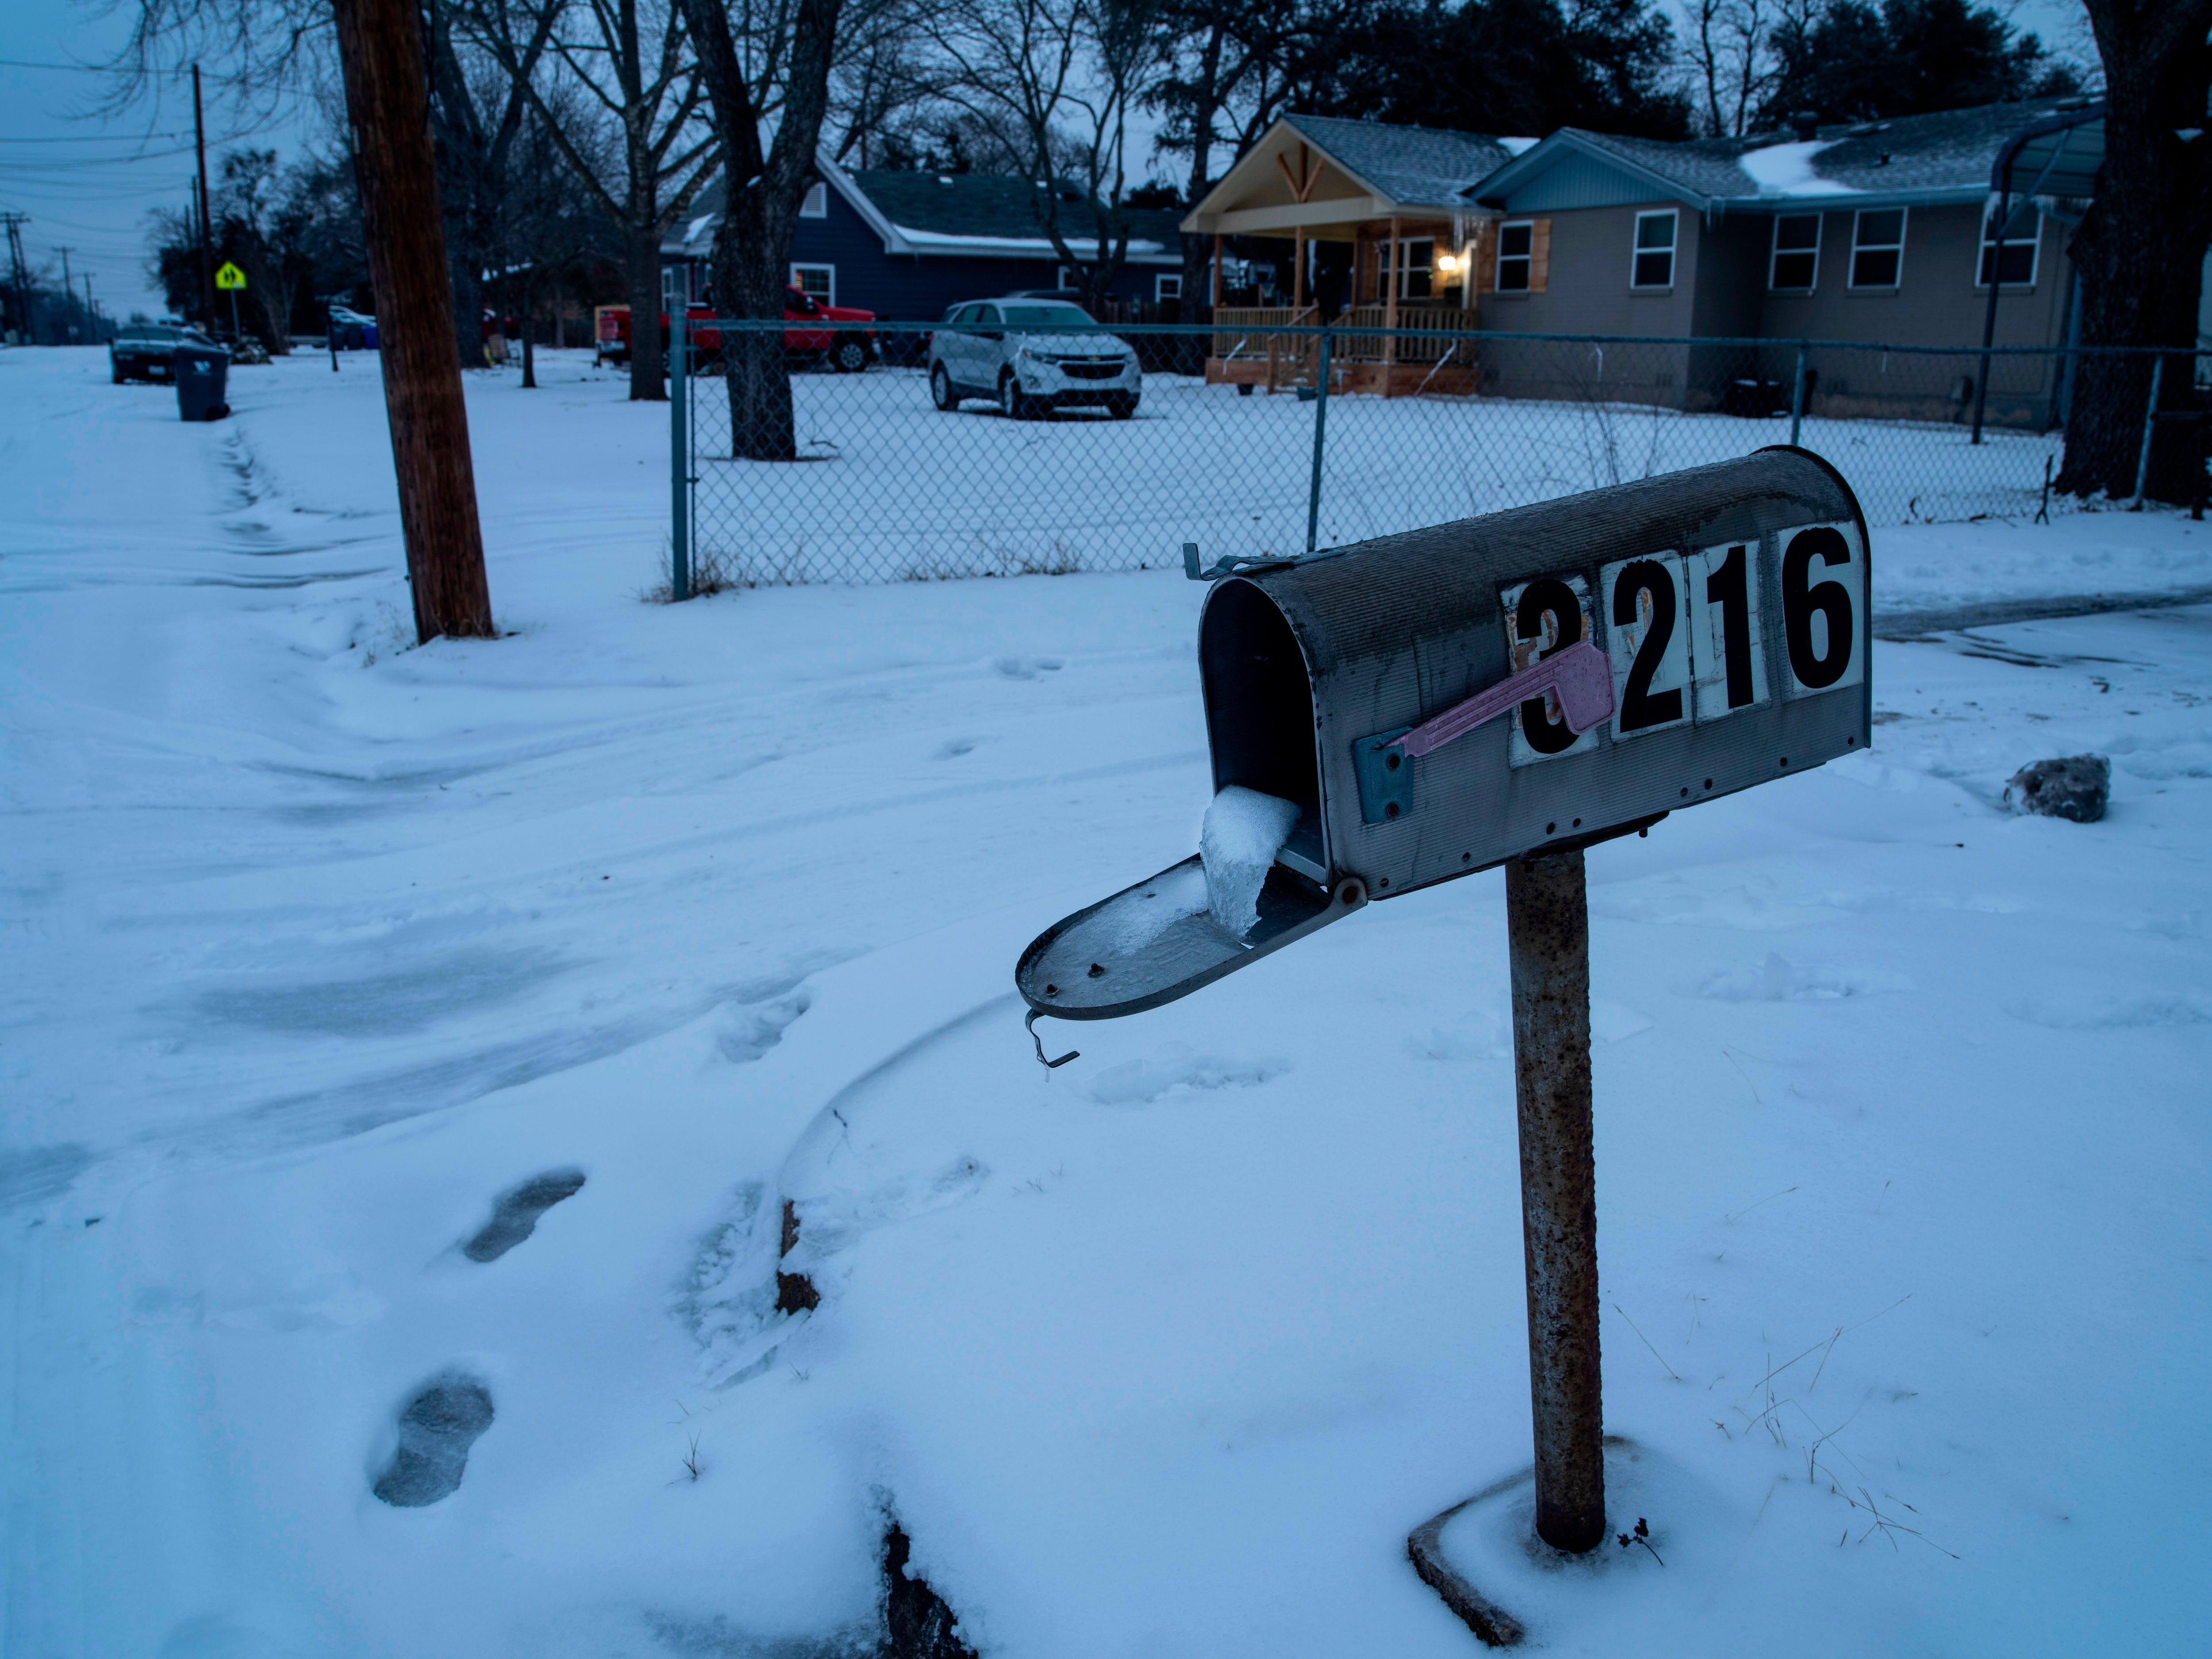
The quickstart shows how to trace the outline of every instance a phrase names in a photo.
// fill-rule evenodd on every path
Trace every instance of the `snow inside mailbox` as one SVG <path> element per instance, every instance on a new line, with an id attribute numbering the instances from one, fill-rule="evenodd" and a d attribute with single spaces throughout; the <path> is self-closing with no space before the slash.
<path id="1" fill-rule="evenodd" d="M 1867 745 L 1871 732 L 1869 539 L 1856 498 L 1838 471 L 1809 451 L 1780 447 L 1729 462 L 1376 540 L 1218 580 L 1202 611 L 1198 645 L 1215 790 L 1197 854 L 1065 919 L 1031 943 L 1017 965 L 1018 987 L 1032 1010 L 1068 1018 L 1110 1018 L 1172 1001 L 1365 905 L 1528 854 L 1577 847 L 1648 827 L 1672 811 L 1800 771 Z M 1597 701 L 1559 684 L 1568 665 L 1596 680 Z"/>

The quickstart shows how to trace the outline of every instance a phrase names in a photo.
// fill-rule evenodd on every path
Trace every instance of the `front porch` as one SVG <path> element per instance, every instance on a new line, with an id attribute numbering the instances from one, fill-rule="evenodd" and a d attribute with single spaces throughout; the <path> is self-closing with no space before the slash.
<path id="1" fill-rule="evenodd" d="M 1432 392 L 1466 395 L 1477 390 L 1479 376 L 1470 313 L 1439 307 L 1388 307 L 1372 304 L 1349 308 L 1330 322 L 1329 395 L 1354 392 L 1390 397 Z M 1288 327 L 1319 329 L 1318 307 L 1218 307 L 1205 373 L 1207 383 L 1264 387 L 1269 393 L 1315 388 L 1318 383 L 1318 334 L 1287 335 L 1256 331 Z"/>

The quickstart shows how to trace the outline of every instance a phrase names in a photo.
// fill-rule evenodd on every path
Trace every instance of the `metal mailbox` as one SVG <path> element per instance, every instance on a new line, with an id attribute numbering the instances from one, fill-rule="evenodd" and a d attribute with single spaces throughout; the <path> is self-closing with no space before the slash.
<path id="1" fill-rule="evenodd" d="M 1202 610 L 1199 648 L 1215 789 L 1237 784 L 1297 805 L 1300 815 L 1261 891 L 1259 923 L 1240 939 L 1184 904 L 1203 873 L 1195 857 L 1066 919 L 1034 942 L 1018 963 L 1017 984 L 1033 1010 L 1070 1019 L 1113 1018 L 1171 1001 L 1364 905 L 1534 853 L 1585 844 L 1648 826 L 1669 812 L 1820 764 L 1869 744 L 1871 731 L 1869 544 L 1863 513 L 1837 469 L 1806 450 L 1778 447 L 1740 459 L 1395 536 L 1293 562 L 1250 568 L 1217 580 Z M 1548 688 L 1516 701 L 1515 675 Z M 1154 902 L 1174 920 L 1155 929 L 1144 917 Z"/>

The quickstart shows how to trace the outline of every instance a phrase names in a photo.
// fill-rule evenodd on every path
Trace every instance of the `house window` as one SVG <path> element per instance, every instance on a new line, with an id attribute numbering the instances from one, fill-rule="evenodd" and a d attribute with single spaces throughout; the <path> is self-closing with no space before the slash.
<path id="1" fill-rule="evenodd" d="M 2001 286 L 2032 286 L 2035 279 L 2038 251 L 2040 239 L 2040 211 L 2031 206 L 2014 211 L 1999 240 L 1997 216 L 1990 213 L 1984 221 L 1977 285 L 1986 288 L 1990 283 L 1993 266 Z"/>
<path id="2" fill-rule="evenodd" d="M 821 305 L 835 305 L 835 266 L 831 264 L 794 264 L 791 268 L 791 284 Z"/>
<path id="3" fill-rule="evenodd" d="M 1637 214 L 1631 287 L 1638 289 L 1666 289 L 1673 286 L 1678 214 L 1674 209 Z"/>
<path id="4" fill-rule="evenodd" d="M 828 215 L 826 183 L 818 181 L 810 186 L 804 196 L 799 210 L 799 216 L 803 218 L 826 218 Z"/>
<path id="5" fill-rule="evenodd" d="M 1528 292 L 1531 287 L 1530 277 L 1534 235 L 1534 222 L 1507 222 L 1501 227 L 1495 286 L 1498 292 Z"/>
<path id="6" fill-rule="evenodd" d="M 1180 301 L 1182 291 L 1182 279 L 1180 274 L 1170 275 L 1163 274 L 1155 276 L 1155 295 L 1156 301 L 1164 303 L 1170 301 Z"/>
<path id="7" fill-rule="evenodd" d="M 1777 291 L 1811 291 L 1815 286 L 1822 216 L 1814 214 L 1799 216 L 1778 216 L 1775 224 L 1769 287 Z"/>
<path id="8" fill-rule="evenodd" d="M 1434 238 L 1403 238 L 1405 276 L 1396 292 L 1401 299 L 1429 298 L 1433 293 Z M 1377 243 L 1382 292 L 1389 293 L 1392 268 L 1392 243 L 1388 239 Z"/>
<path id="9" fill-rule="evenodd" d="M 1899 288 L 1901 281 L 1901 261 L 1907 210 L 1901 209 L 1862 210 L 1856 214 L 1850 286 L 1853 288 Z"/>

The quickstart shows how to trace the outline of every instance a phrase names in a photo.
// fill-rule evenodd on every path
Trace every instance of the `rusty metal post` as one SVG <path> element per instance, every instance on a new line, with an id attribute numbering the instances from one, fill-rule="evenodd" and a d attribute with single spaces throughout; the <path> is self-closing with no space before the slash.
<path id="1" fill-rule="evenodd" d="M 1544 1541 L 1565 1552 L 1584 1553 L 1601 1541 L 1605 1530 L 1589 994 L 1589 937 L 1583 854 L 1579 850 L 1507 861 L 1505 870 L 1529 1333 L 1537 1532 Z"/>

